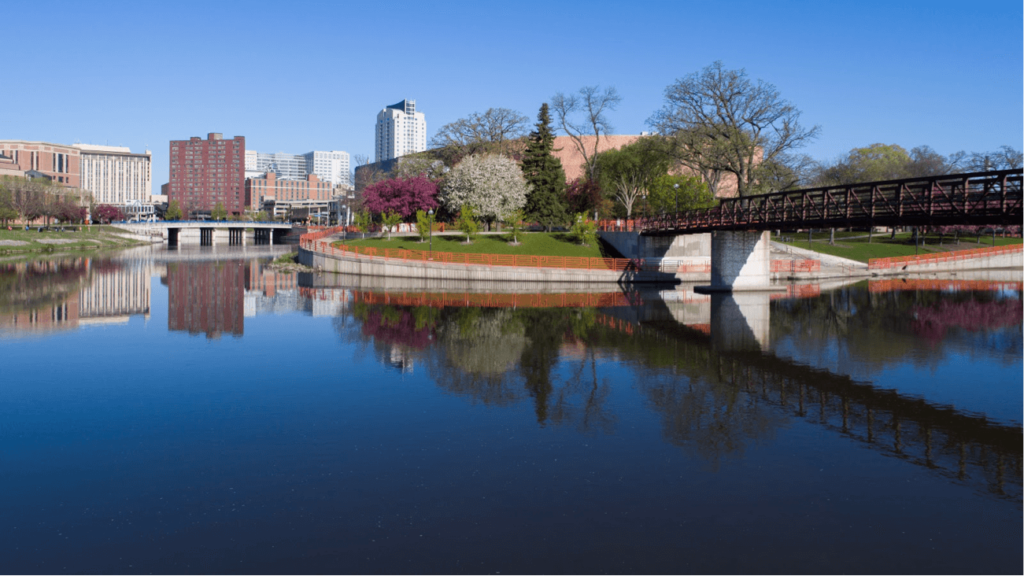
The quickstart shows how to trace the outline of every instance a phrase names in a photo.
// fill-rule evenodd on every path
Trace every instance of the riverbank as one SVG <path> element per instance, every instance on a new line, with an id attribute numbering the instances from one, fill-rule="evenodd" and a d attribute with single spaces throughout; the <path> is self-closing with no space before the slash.
<path id="1" fill-rule="evenodd" d="M 8 230 L 0 230 L 0 254 L 8 254 L 66 252 L 126 248 L 148 244 L 148 243 L 130 233 L 111 226 L 65 226 L 61 232 L 61 227 L 55 227 L 39 232 L 37 228 Z"/>
<path id="2" fill-rule="evenodd" d="M 888 234 L 876 234 L 870 237 L 865 232 L 837 232 L 834 245 L 829 244 L 829 233 L 814 233 L 810 242 L 805 234 L 784 234 L 780 237 L 773 237 L 773 241 L 799 249 L 865 263 L 872 259 L 901 257 L 967 250 L 997 246 L 1010 246 L 1024 243 L 1024 239 L 1017 237 L 1006 238 L 986 236 L 961 236 L 958 241 L 948 234 L 943 236 L 937 234 L 921 235 L 919 245 L 915 246 L 911 233 L 899 233 L 892 237 Z"/>

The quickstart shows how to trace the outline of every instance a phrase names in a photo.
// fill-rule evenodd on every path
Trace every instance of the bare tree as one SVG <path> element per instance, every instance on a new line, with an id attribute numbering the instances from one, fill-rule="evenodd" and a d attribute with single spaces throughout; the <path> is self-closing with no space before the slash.
<path id="1" fill-rule="evenodd" d="M 775 86 L 760 80 L 754 83 L 748 79 L 744 70 L 728 70 L 718 61 L 698 72 L 688 75 L 666 88 L 666 104 L 647 121 L 665 136 L 682 136 L 679 146 L 681 162 L 694 164 L 700 172 L 713 169 L 736 175 L 738 196 L 749 195 L 757 183 L 756 164 L 777 160 L 784 154 L 815 139 L 821 129 L 817 126 L 807 129 L 799 124 L 800 111 L 783 99 Z"/>
<path id="2" fill-rule="evenodd" d="M 999 150 L 991 152 L 976 152 L 968 153 L 960 151 L 950 155 L 947 162 L 950 167 L 951 171 L 968 172 L 976 172 L 1020 168 L 1024 162 L 1024 153 L 1004 144 Z"/>
<path id="3" fill-rule="evenodd" d="M 10 180 L 7 187 L 12 193 L 11 204 L 12 208 L 17 212 L 19 220 L 25 224 L 41 215 L 42 201 L 42 185 L 35 181 L 19 178 Z"/>
<path id="4" fill-rule="evenodd" d="M 473 144 L 488 143 L 497 144 L 499 148 L 508 140 L 519 138 L 526 134 L 529 124 L 529 118 L 516 111 L 504 108 L 491 108 L 482 114 L 474 112 L 466 118 L 462 118 L 441 127 L 431 140 L 431 147 L 442 148 L 448 146 L 468 146 Z"/>
<path id="5" fill-rule="evenodd" d="M 384 180 L 387 175 L 384 171 L 380 169 L 379 164 L 371 162 L 370 156 L 362 154 L 358 154 L 353 157 L 356 166 L 354 184 L 357 195 L 365 188 L 377 182 Z"/>
<path id="6" fill-rule="evenodd" d="M 554 111 L 556 128 L 565 132 L 571 139 L 578 152 L 583 156 L 585 169 L 589 179 L 594 181 L 596 174 L 596 159 L 599 149 L 599 144 L 602 133 L 606 136 L 613 130 L 605 115 L 605 111 L 614 111 L 622 100 L 613 86 L 601 91 L 599 86 L 587 86 L 580 89 L 578 93 L 566 95 L 560 92 L 556 93 L 552 100 L 551 110 Z M 592 134 L 594 137 L 592 146 L 588 146 L 586 141 Z"/>

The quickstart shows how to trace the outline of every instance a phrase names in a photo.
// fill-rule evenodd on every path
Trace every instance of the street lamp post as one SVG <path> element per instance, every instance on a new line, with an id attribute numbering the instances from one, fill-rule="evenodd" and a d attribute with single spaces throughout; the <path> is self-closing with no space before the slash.
<path id="1" fill-rule="evenodd" d="M 674 185 L 675 195 L 676 213 L 678 218 L 679 208 L 679 185 L 680 184 L 676 183 Z"/>
<path id="2" fill-rule="evenodd" d="M 428 210 L 428 215 L 430 218 L 430 225 L 428 234 L 429 240 L 429 260 L 432 260 L 432 232 L 434 220 L 434 212 L 432 208 Z"/>

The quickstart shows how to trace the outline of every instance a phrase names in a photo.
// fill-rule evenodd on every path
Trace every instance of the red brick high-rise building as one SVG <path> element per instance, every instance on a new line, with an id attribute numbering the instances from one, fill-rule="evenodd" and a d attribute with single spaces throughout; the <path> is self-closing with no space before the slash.
<path id="1" fill-rule="evenodd" d="M 224 140 L 221 133 L 209 133 L 206 141 L 194 136 L 188 140 L 170 141 L 170 175 L 168 185 L 168 202 L 177 201 L 183 214 L 192 215 L 198 211 L 211 211 L 221 202 L 229 214 L 239 215 L 245 212 L 244 165 L 245 153 L 245 136 L 236 136 L 230 140 Z"/>

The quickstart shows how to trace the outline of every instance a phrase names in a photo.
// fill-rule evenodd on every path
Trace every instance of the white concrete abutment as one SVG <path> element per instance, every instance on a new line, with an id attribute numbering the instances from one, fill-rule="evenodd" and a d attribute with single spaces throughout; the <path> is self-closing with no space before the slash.
<path id="1" fill-rule="evenodd" d="M 697 286 L 697 292 L 727 292 L 784 290 L 784 287 L 771 286 L 770 231 L 713 231 L 711 235 L 711 286 Z"/>

